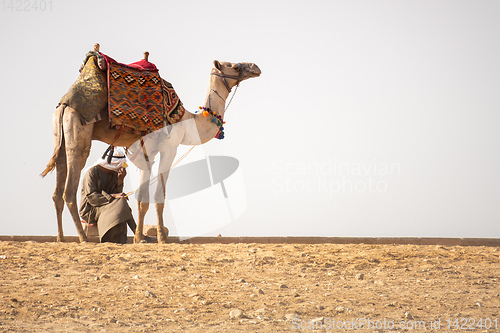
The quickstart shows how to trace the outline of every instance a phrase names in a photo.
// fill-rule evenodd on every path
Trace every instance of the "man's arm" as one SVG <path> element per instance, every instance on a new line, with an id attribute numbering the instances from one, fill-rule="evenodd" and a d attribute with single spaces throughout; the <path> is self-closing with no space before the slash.
<path id="1" fill-rule="evenodd" d="M 110 203 L 114 198 L 113 196 L 99 189 L 98 185 L 97 174 L 94 172 L 90 171 L 85 174 L 84 179 L 82 183 L 82 193 L 85 193 L 88 203 L 93 206 L 98 207 Z"/>
<path id="2" fill-rule="evenodd" d="M 127 194 L 123 193 L 124 182 L 124 179 L 127 174 L 126 169 L 124 168 L 120 168 L 118 171 L 118 181 L 113 194 L 110 195 L 114 198 L 125 198 L 128 200 Z"/>

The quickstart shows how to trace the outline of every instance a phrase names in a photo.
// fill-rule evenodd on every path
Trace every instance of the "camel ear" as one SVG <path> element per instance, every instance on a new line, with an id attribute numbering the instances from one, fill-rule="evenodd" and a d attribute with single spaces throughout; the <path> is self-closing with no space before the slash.
<path id="1" fill-rule="evenodd" d="M 222 67 L 219 61 L 215 60 L 214 61 L 214 67 L 219 70 L 221 70 Z"/>

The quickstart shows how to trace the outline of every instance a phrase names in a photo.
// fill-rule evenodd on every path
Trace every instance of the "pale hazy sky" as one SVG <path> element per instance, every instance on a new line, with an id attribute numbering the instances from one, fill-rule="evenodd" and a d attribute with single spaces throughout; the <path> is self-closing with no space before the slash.
<path id="1" fill-rule="evenodd" d="M 76 78 L 80 64 L 96 42 L 101 43 L 101 51 L 124 63 L 139 61 L 146 50 L 164 78 L 172 83 L 187 109 L 194 110 L 203 102 L 213 60 L 257 63 L 263 76 L 242 83 L 226 116 L 226 139 L 195 148 L 192 158 L 223 154 L 238 159 L 246 197 L 246 209 L 241 217 L 222 228 L 210 231 L 207 235 L 257 235 L 500 237 L 500 44 L 500 1 L 454 1 L 313 1 L 65 1 L 45 1 L 45 11 L 35 6 L 19 12 L 6 1 L 0 9 L 1 106 L 3 119 L 0 123 L 3 149 L 0 207 L 2 212 L 0 235 L 56 234 L 56 219 L 51 197 L 55 182 L 55 173 L 43 179 L 38 176 L 53 152 L 51 115 L 59 100 Z M 87 164 L 93 164 L 106 146 L 97 142 Z M 66 209 L 64 226 L 67 236 L 77 233 Z M 152 210 L 148 216 L 150 223 L 155 222 Z M 192 207 L 198 207 L 198 200 L 192 199 Z M 127 186 L 134 187 L 130 176 Z"/>

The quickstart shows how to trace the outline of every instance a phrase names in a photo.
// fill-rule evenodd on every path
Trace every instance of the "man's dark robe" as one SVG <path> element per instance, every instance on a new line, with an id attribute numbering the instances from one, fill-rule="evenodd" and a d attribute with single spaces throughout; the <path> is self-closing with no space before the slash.
<path id="1" fill-rule="evenodd" d="M 110 195 L 123 192 L 123 184 L 118 185 L 118 173 L 102 169 L 99 165 L 92 167 L 88 170 L 83 178 L 81 195 L 80 216 L 88 223 L 97 224 L 99 233 L 99 237 L 102 243 L 104 237 L 105 241 L 110 241 L 122 243 L 126 242 L 127 223 L 133 219 L 132 212 L 125 198 L 115 198 Z"/>

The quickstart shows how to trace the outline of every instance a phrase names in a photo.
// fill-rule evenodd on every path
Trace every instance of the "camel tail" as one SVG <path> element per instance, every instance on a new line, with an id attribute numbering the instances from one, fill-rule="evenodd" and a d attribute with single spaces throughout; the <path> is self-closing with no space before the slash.
<path id="1" fill-rule="evenodd" d="M 54 135 L 56 139 L 55 142 L 56 142 L 53 155 L 50 160 L 45 169 L 40 175 L 42 178 L 51 172 L 56 168 L 56 162 L 58 158 L 60 151 L 63 147 L 63 139 L 64 141 L 62 121 L 65 107 L 64 105 L 60 105 L 56 110 L 53 116 Z"/>
<path id="2" fill-rule="evenodd" d="M 55 162 L 57 158 L 57 153 L 54 153 L 54 154 L 47 165 L 47 166 L 40 175 L 43 178 L 49 173 L 53 171 L 55 168 L 56 164 Z"/>

